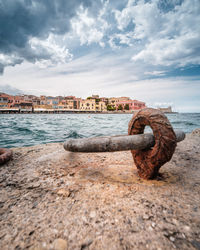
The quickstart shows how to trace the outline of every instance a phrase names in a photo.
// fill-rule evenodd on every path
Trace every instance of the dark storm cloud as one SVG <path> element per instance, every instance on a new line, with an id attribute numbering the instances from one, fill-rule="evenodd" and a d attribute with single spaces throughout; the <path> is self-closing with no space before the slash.
<path id="1" fill-rule="evenodd" d="M 49 33 L 58 34 L 63 34 L 70 30 L 70 20 L 76 13 L 77 9 L 81 4 L 86 7 L 90 6 L 90 0 L 0 0 L 0 53 L 7 55 L 14 55 L 18 58 L 16 62 L 19 63 L 19 58 L 30 60 L 34 60 L 34 53 L 32 52 L 28 43 L 29 39 L 33 37 L 44 39 L 48 37 Z M 2 63 L 0 57 L 0 70 L 2 70 L 2 64 L 6 65 L 6 58 Z M 48 58 L 48 54 L 44 51 L 44 58 Z M 12 63 L 7 63 L 9 65 L 15 64 L 15 60 L 13 59 Z M 39 56 L 43 57 L 43 55 Z"/>

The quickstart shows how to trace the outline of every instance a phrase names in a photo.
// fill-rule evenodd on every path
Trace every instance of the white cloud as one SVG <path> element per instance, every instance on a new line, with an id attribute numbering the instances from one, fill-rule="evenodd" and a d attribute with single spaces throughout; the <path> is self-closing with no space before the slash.
<path id="1" fill-rule="evenodd" d="M 118 24 L 118 28 L 123 31 L 131 22 L 134 26 L 133 28 L 134 32 L 133 35 L 133 39 L 143 39 L 160 31 L 163 20 L 162 21 L 162 16 L 159 10 L 156 5 L 157 1 L 144 3 L 144 1 L 139 1 L 136 5 L 135 1 L 129 1 L 126 7 L 121 11 L 116 10 L 114 11 L 116 19 Z"/>
<path id="2" fill-rule="evenodd" d="M 36 58 L 42 55 L 44 57 L 37 60 L 36 59 L 36 63 L 39 67 L 44 68 L 51 66 L 60 64 L 64 64 L 72 59 L 73 55 L 69 53 L 69 50 L 64 46 L 60 46 L 56 41 L 56 36 L 52 34 L 50 34 L 48 38 L 45 40 L 41 40 L 37 38 L 33 38 L 29 40 L 29 42 L 31 49 L 32 53 L 34 53 Z"/>
<path id="3" fill-rule="evenodd" d="M 166 72 L 164 71 L 152 71 L 148 72 L 144 72 L 144 75 L 153 76 L 161 76 L 165 75 Z"/>
<path id="4" fill-rule="evenodd" d="M 106 46 L 105 45 L 103 41 L 104 35 L 106 31 L 109 27 L 109 25 L 105 19 L 104 16 L 106 13 L 108 4 L 108 0 L 104 2 L 103 6 L 99 11 L 96 17 L 95 17 L 90 14 L 89 15 L 88 9 L 85 9 L 81 6 L 77 12 L 77 15 L 71 20 L 72 30 L 73 34 L 74 32 L 74 36 L 77 36 L 80 40 L 81 45 L 85 44 L 89 45 L 93 43 L 97 43 L 102 47 Z"/>
<path id="5" fill-rule="evenodd" d="M 130 47 L 133 46 L 133 42 L 131 41 L 133 41 L 132 36 L 133 38 L 133 32 L 127 32 L 125 33 L 121 33 L 110 35 L 109 41 L 108 42 L 111 48 L 113 49 L 117 49 L 121 48 L 122 45 L 125 45 Z"/>
<path id="6" fill-rule="evenodd" d="M 0 22 L 1 26 L 0 44 L 0 53 L 1 53 L 7 56 L 6 61 L 1 59 L 0 69 L 0 73 L 2 73 L 5 66 L 17 64 L 26 60 L 33 63 L 37 62 L 41 60 L 43 64 L 49 64 L 47 57 L 50 56 L 49 61 L 54 64 L 59 58 L 62 60 L 61 53 L 65 55 L 65 50 L 60 51 L 60 48 L 50 45 L 48 39 L 45 41 L 51 33 L 62 36 L 69 32 L 70 28 L 70 20 L 75 14 L 78 7 L 82 4 L 82 6 L 87 7 L 93 6 L 89 0 L 69 0 L 65 1 L 61 0 L 47 0 L 43 1 L 33 0 L 5 0 L 0 0 Z M 59 53 L 58 57 L 54 54 Z M 52 53 L 49 51 L 52 50 Z"/>
<path id="7" fill-rule="evenodd" d="M 159 1 L 145 2 L 141 0 L 136 3 L 135 1 L 129 1 L 126 7 L 121 11 L 115 10 L 115 17 L 118 24 L 118 28 L 122 31 L 126 29 L 131 22 L 134 25 L 132 29 L 132 39 L 129 39 L 129 43 L 132 44 L 139 39 L 142 40 L 143 46 L 139 52 L 134 53 L 132 59 L 135 61 L 141 60 L 151 65 L 161 65 L 168 66 L 173 65 L 180 66 L 184 66 L 188 64 L 199 64 L 200 62 L 199 46 L 200 36 L 200 30 L 199 26 L 200 20 L 200 0 L 185 0 L 181 5 L 177 5 L 171 10 L 167 12 L 162 12 L 158 6 Z"/>
<path id="8" fill-rule="evenodd" d="M 123 0 L 119 5 L 119 1 L 100 1 L 95 1 L 90 5 L 84 5 L 77 4 L 71 16 L 67 16 L 68 11 L 66 8 L 64 16 L 56 15 L 57 20 L 54 20 L 58 30 L 54 32 L 55 27 L 48 23 L 48 31 L 45 35 L 36 37 L 34 36 L 27 36 L 25 45 L 18 48 L 16 53 L 11 56 L 8 53 L 6 61 L 13 61 L 6 64 L 5 60 L 1 60 L 0 67 L 1 72 L 4 65 L 13 65 L 22 61 L 22 58 L 33 63 L 37 63 L 42 67 L 46 67 L 66 62 L 72 58 L 71 50 L 77 53 L 75 57 L 79 56 L 79 52 L 84 53 L 84 46 L 80 49 L 80 45 L 88 45 L 87 54 L 89 50 L 89 45 L 96 44 L 103 48 L 111 47 L 115 51 L 126 46 L 131 48 L 129 56 L 138 65 L 144 62 L 150 65 L 174 66 L 178 67 L 190 64 L 200 64 L 200 58 L 199 49 L 200 31 L 199 25 L 200 21 L 200 0 L 186 0 L 182 1 L 178 0 L 169 1 L 153 0 L 146 1 L 142 0 L 129 0 L 127 4 Z M 61 22 L 63 27 L 59 33 L 59 22 Z M 65 27 L 65 18 L 68 25 Z M 171 7 L 167 9 L 167 5 Z"/>
<path id="9" fill-rule="evenodd" d="M 146 45 L 144 49 L 137 54 L 132 57 L 132 60 L 135 61 L 141 60 L 147 63 L 154 65 L 158 65 L 169 66 L 174 65 L 181 66 L 185 66 L 188 64 L 200 64 L 200 54 L 198 53 L 200 37 L 200 34 L 190 32 L 191 33 L 171 39 L 159 39 L 153 40 L 148 44 Z"/>
<path id="10" fill-rule="evenodd" d="M 73 56 L 66 47 L 60 44 L 59 40 L 57 35 L 50 34 L 47 39 L 40 39 L 35 37 L 30 39 L 28 42 L 26 47 L 21 48 L 15 53 L 10 54 L 6 55 L 7 54 L 0 53 L 0 72 L 1 74 L 4 68 L 5 67 L 10 66 L 14 66 L 17 64 L 21 64 L 24 60 L 25 59 L 28 61 L 33 62 L 39 66 L 39 67 L 44 68 L 61 64 L 64 64 L 71 60 L 72 60 Z"/>

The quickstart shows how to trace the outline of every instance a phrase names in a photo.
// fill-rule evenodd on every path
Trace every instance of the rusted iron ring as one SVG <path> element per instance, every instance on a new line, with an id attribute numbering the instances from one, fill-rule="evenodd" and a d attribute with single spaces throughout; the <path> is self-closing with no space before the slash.
<path id="1" fill-rule="evenodd" d="M 140 150 L 131 150 L 132 155 L 137 168 L 139 176 L 145 179 L 154 179 L 158 174 L 160 167 L 171 159 L 176 147 L 176 136 L 172 127 L 167 117 L 159 110 L 150 108 L 146 108 L 137 112 L 133 117 L 129 123 L 128 134 L 130 135 L 139 134 L 143 134 L 145 126 L 150 126 L 153 132 L 155 139 L 155 145 L 151 148 Z"/>
<path id="2" fill-rule="evenodd" d="M 2 165 L 8 161 L 12 158 L 12 151 L 9 149 L 4 148 L 0 148 L 0 165 Z"/>

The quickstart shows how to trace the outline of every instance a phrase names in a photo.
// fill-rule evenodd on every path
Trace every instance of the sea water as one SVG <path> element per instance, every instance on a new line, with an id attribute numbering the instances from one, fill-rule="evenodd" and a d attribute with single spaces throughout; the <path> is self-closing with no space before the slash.
<path id="1" fill-rule="evenodd" d="M 0 147 L 5 147 L 9 148 L 14 147 L 19 147 L 58 142 L 63 142 L 70 138 L 78 138 L 116 135 L 127 134 L 128 124 L 132 116 L 131 114 L 0 114 Z M 173 114 L 166 114 L 174 129 L 180 129 L 187 133 L 190 132 L 196 128 L 200 128 L 200 113 L 175 113 Z"/>

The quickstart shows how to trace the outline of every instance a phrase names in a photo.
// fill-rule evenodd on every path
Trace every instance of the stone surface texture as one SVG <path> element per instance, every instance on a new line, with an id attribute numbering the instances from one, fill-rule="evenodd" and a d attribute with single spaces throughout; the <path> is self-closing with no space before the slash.
<path id="1" fill-rule="evenodd" d="M 61 143 L 13 149 L 13 159 L 0 168 L 0 249 L 30 249 L 34 250 L 57 249 L 107 249 L 111 250 L 124 249 L 200 249 L 200 141 L 200 137 L 198 133 L 188 134 L 183 142 L 178 143 L 176 150 L 170 162 L 166 163 L 160 170 L 162 178 L 154 180 L 144 180 L 139 177 L 130 152 L 98 153 L 71 153 L 64 150 Z"/>

